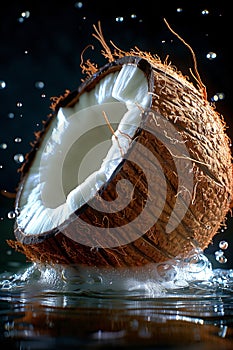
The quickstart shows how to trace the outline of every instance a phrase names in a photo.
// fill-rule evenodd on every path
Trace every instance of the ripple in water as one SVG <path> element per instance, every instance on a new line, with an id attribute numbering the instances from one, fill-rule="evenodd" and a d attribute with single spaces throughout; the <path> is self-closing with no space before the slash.
<path id="1" fill-rule="evenodd" d="M 4 273 L 0 275 L 0 341 L 4 348 L 25 349 L 39 349 L 56 350 L 84 348 L 92 350 L 97 348 L 106 349 L 121 349 L 134 348 L 147 350 L 164 348 L 172 350 L 186 349 L 232 350 L 233 328 L 232 303 L 233 289 L 233 270 L 213 269 L 211 264 L 207 258 L 201 251 L 196 249 L 185 258 L 179 258 L 162 263 L 148 265 L 142 268 L 118 269 L 108 269 L 86 268 L 74 266 L 65 267 L 60 265 L 50 266 L 32 264 L 16 273 Z"/>

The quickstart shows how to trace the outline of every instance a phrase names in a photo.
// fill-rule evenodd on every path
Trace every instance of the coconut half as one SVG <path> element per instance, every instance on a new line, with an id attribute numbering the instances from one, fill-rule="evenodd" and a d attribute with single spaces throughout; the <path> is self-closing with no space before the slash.
<path id="1" fill-rule="evenodd" d="M 189 252 L 195 247 L 206 248 L 224 221 L 229 210 L 232 197 L 232 172 L 230 143 L 226 133 L 224 120 L 204 97 L 202 91 L 189 82 L 183 75 L 150 54 L 136 50 L 127 53 L 119 51 L 109 55 L 109 63 L 99 69 L 88 61 L 86 69 L 89 75 L 76 91 L 70 92 L 54 100 L 52 106 L 53 111 L 36 140 L 22 168 L 22 177 L 16 197 L 16 207 L 19 213 L 15 225 L 15 241 L 7 241 L 11 246 L 24 253 L 29 260 L 45 263 L 80 264 L 92 266 L 137 266 L 164 261 Z"/>
<path id="2" fill-rule="evenodd" d="M 140 124 L 142 115 L 141 110 L 150 107 L 151 97 L 148 92 L 148 81 L 142 70 L 134 64 L 124 64 L 119 71 L 114 71 L 101 79 L 91 91 L 82 93 L 73 107 L 60 107 L 56 117 L 45 134 L 31 166 L 21 193 L 19 205 L 21 213 L 17 220 L 18 226 L 22 228 L 25 234 L 34 234 L 47 232 L 64 223 L 72 213 L 78 210 L 86 203 L 90 201 L 103 186 L 107 183 L 121 163 L 130 146 L 133 138 Z"/>

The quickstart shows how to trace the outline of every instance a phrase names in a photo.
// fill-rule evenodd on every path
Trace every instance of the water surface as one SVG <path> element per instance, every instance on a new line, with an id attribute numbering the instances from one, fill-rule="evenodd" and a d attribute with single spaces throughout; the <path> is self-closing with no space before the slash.
<path id="1" fill-rule="evenodd" d="M 233 349 L 233 270 L 213 269 L 207 258 L 199 252 L 194 252 L 188 259 L 169 262 L 164 264 L 152 265 L 143 270 L 137 269 L 133 270 L 109 271 L 97 269 L 82 269 L 78 267 L 48 266 L 40 266 L 36 264 L 25 264 L 15 272 L 5 272 L 0 275 L 0 342 L 3 346 L 18 349 L 190 349 Z"/>

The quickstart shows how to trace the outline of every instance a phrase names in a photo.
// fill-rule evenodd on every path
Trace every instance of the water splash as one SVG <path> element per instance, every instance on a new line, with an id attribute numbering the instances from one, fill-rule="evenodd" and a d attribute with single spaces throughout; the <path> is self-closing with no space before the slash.
<path id="1" fill-rule="evenodd" d="M 47 290 L 60 293 L 64 292 L 87 293 L 114 294 L 126 296 L 133 295 L 140 297 L 164 297 L 179 293 L 181 295 L 190 297 L 196 293 L 212 293 L 218 290 L 233 292 L 233 270 L 212 269 L 212 265 L 204 254 L 199 250 L 195 249 L 186 258 L 179 258 L 156 264 L 149 264 L 143 267 L 138 268 L 123 268 L 119 269 L 73 266 L 65 267 L 61 265 L 52 266 L 48 265 L 33 264 L 16 274 L 4 273 L 0 275 L 0 290 L 12 292 L 19 291 L 23 291 L 30 294 L 43 292 Z"/>
<path id="2" fill-rule="evenodd" d="M 25 347 L 34 349 L 36 344 L 38 348 L 54 349 L 73 348 L 80 344 L 89 349 L 100 347 L 109 348 L 116 344 L 116 348 L 123 344 L 128 349 L 129 339 L 131 345 L 140 349 L 151 348 L 167 348 L 171 349 L 190 348 L 195 349 L 201 345 L 211 348 L 215 343 L 218 349 L 231 349 L 232 335 L 232 306 L 233 284 L 233 270 L 213 270 L 207 258 L 199 251 L 195 250 L 189 256 L 184 259 L 179 258 L 165 263 L 153 264 L 142 269 L 106 270 L 75 267 L 49 266 L 34 264 L 15 274 L 7 273 L 0 275 L 0 300 L 4 308 L 1 312 L 0 320 L 4 329 L 4 339 L 7 346 L 20 341 L 20 349 Z"/>

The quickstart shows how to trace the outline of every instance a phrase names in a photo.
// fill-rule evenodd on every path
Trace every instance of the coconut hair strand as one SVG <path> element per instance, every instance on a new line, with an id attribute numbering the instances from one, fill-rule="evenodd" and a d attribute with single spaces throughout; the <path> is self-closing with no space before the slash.
<path id="1" fill-rule="evenodd" d="M 194 71 L 196 75 L 196 77 L 192 72 L 190 68 L 190 71 L 193 77 L 198 83 L 203 95 L 204 100 L 207 101 L 207 94 L 206 87 L 202 81 L 200 75 L 198 71 L 197 65 L 197 61 L 196 56 L 192 48 L 179 34 L 174 31 L 168 23 L 166 19 L 164 17 L 164 21 L 170 31 L 189 49 L 192 55 L 194 67 Z"/>
<path id="2" fill-rule="evenodd" d="M 98 21 L 98 29 L 94 24 L 93 27 L 96 33 L 91 34 L 100 42 L 103 47 L 105 51 L 104 56 L 108 58 L 109 62 L 113 62 L 114 60 L 114 58 L 110 49 L 105 40 L 103 35 L 100 21 Z"/>

